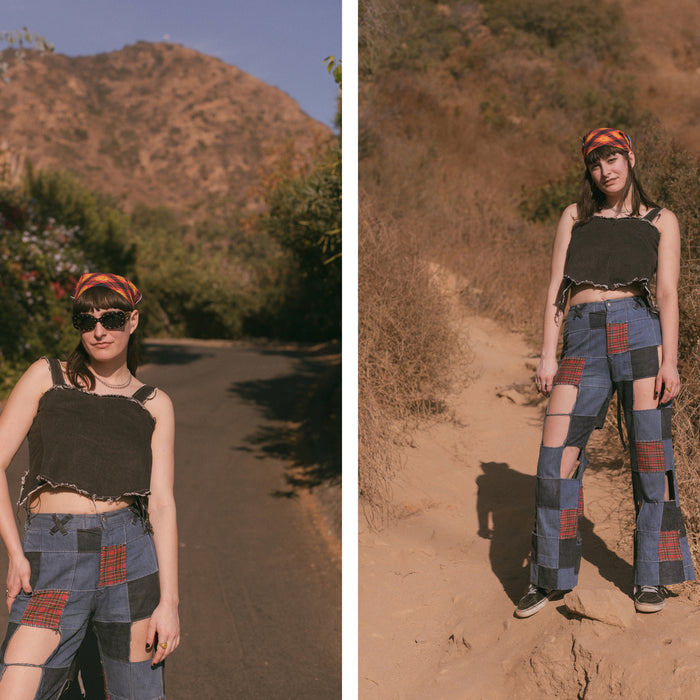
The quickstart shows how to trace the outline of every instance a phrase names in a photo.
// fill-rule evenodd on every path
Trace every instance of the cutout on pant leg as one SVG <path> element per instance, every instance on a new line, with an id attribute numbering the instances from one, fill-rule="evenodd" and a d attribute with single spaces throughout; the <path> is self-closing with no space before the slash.
<path id="1" fill-rule="evenodd" d="M 676 495 L 675 496 L 674 479 L 674 475 L 672 471 L 666 471 L 666 483 L 665 500 L 670 501 L 675 501 Z"/>
<path id="2" fill-rule="evenodd" d="M 570 423 L 570 415 L 547 415 L 545 419 L 543 433 L 542 444 L 546 447 L 560 447 L 564 445 L 567 437 Z"/>
<path id="3" fill-rule="evenodd" d="M 646 377 L 648 378 L 634 380 L 633 385 L 633 410 L 645 410 L 656 409 L 658 405 L 658 398 L 654 397 L 656 377 Z"/>
<path id="4" fill-rule="evenodd" d="M 577 475 L 579 467 L 579 463 L 578 463 L 581 451 L 577 446 L 566 446 L 563 452 L 560 473 L 562 478 L 575 478 Z"/>
<path id="5" fill-rule="evenodd" d="M 17 666 L 7 666 L 0 682 L 0 700 L 34 700 L 36 693 L 41 681 L 42 675 L 42 669 L 39 667 Z"/>
<path id="6" fill-rule="evenodd" d="M 578 388 L 572 385 L 558 384 L 553 388 L 548 406 L 543 429 L 543 445 L 549 447 L 558 447 L 564 445 L 568 433 L 570 422 L 570 416 L 578 396 Z"/>
<path id="7" fill-rule="evenodd" d="M 142 662 L 151 659 L 155 653 L 155 649 L 146 652 L 146 643 L 148 628 L 151 619 L 149 618 L 132 623 L 131 628 L 131 634 L 130 653 L 129 660 L 132 662 Z"/>
<path id="8" fill-rule="evenodd" d="M 60 641 L 60 633 L 50 629 L 20 625 L 13 634 L 8 644 L 4 659 L 6 666 L 5 672 L 0 680 L 0 700 L 10 699 L 15 700 L 33 700 L 42 678 L 42 670 L 41 665 L 45 663 L 57 647 Z"/>

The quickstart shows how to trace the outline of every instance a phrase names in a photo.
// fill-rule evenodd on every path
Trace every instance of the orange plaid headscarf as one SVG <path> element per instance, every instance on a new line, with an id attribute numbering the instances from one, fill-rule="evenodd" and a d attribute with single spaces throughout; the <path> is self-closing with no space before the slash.
<path id="1" fill-rule="evenodd" d="M 582 140 L 582 151 L 584 159 L 594 150 L 603 146 L 611 146 L 622 149 L 627 152 L 631 151 L 632 144 L 631 139 L 628 134 L 618 129 L 606 128 L 597 128 L 586 133 Z"/>
<path id="2" fill-rule="evenodd" d="M 85 273 L 79 279 L 72 297 L 74 302 L 88 289 L 98 286 L 103 286 L 111 289 L 116 292 L 129 302 L 133 308 L 142 298 L 142 294 L 131 281 L 119 275 L 108 273 Z"/>

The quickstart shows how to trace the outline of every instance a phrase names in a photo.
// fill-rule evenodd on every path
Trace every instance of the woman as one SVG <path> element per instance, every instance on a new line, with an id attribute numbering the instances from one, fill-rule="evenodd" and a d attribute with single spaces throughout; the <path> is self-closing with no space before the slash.
<path id="1" fill-rule="evenodd" d="M 676 216 L 651 202 L 638 180 L 630 137 L 618 129 L 598 128 L 584 135 L 582 149 L 586 169 L 579 202 L 566 208 L 557 227 L 545 310 L 542 355 L 535 377 L 539 391 L 549 396 L 538 463 L 535 528 L 532 541 L 531 584 L 515 610 L 516 617 L 528 617 L 539 611 L 556 593 L 576 586 L 582 547 L 577 524 L 583 508 L 582 479 L 586 465 L 585 446 L 594 428 L 601 427 L 614 390 L 623 409 L 629 440 L 636 516 L 633 601 L 638 612 L 656 612 L 664 608 L 667 591 L 663 586 L 695 578 L 678 498 L 671 440 L 671 400 L 679 394 L 680 382 L 677 366 L 678 316 L 677 288 L 680 263 L 680 235 Z M 561 360 L 556 362 L 556 346 L 568 295 L 570 295 Z M 649 283 L 656 273 L 656 301 L 652 296 Z"/>
<path id="2" fill-rule="evenodd" d="M 132 374 L 136 370 L 134 333 L 138 325 L 141 294 L 131 282 L 116 274 L 83 274 L 75 288 L 73 324 L 80 333 L 80 342 L 65 364 L 44 358 L 32 364 L 15 386 L 0 418 L 0 534 L 8 551 L 7 602 L 10 613 L 8 631 L 0 652 L 0 699 L 57 698 L 69 682 L 72 664 L 89 625 L 94 631 L 101 654 L 107 697 L 163 698 L 163 661 L 179 644 L 176 513 L 173 492 L 174 462 L 174 417 L 171 401 L 165 392 L 143 384 Z M 30 466 L 22 481 L 20 503 L 28 509 L 24 538 L 21 543 L 4 473 L 26 434 L 29 442 Z"/>

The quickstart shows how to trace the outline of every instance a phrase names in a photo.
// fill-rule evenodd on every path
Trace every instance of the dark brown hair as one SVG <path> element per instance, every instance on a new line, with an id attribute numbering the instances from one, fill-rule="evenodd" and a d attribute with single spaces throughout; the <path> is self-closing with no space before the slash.
<path id="1" fill-rule="evenodd" d="M 115 291 L 103 286 L 95 286 L 86 290 L 73 304 L 73 314 L 88 313 L 92 311 L 110 309 L 117 309 L 129 312 L 134 309 L 127 300 Z M 95 378 L 89 367 L 89 356 L 80 340 L 67 360 L 66 369 L 69 381 L 75 386 L 87 389 L 91 391 L 95 389 Z M 136 333 L 132 333 L 129 339 L 127 350 L 127 366 L 131 373 L 135 375 L 138 365 L 138 344 Z"/>
<path id="2" fill-rule="evenodd" d="M 606 203 L 606 195 L 596 187 L 588 167 L 615 154 L 621 154 L 628 164 L 628 176 L 622 198 L 626 198 L 631 189 L 632 196 L 632 216 L 640 216 L 640 205 L 650 208 L 658 206 L 645 192 L 638 177 L 636 166 L 631 165 L 628 152 L 614 146 L 603 146 L 594 150 L 584 158 L 586 168 L 577 205 L 577 221 L 582 223 L 587 221 L 597 212 L 604 208 Z"/>

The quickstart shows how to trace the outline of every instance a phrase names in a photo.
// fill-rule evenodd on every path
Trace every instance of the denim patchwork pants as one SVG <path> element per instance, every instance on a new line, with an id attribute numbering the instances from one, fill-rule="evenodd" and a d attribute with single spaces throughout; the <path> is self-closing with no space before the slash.
<path id="1" fill-rule="evenodd" d="M 30 514 L 25 529 L 23 548 L 31 566 L 32 595 L 20 592 L 11 609 L 6 637 L 0 649 L 0 675 L 6 671 L 5 654 L 12 636 L 20 626 L 44 628 L 60 633 L 58 645 L 42 665 L 41 681 L 35 697 L 41 699 L 58 698 L 70 674 L 72 664 L 89 623 L 93 624 L 104 669 L 107 695 L 111 700 L 156 700 L 164 697 L 162 664 L 154 668 L 149 661 L 130 662 L 131 627 L 133 622 L 149 618 L 160 598 L 157 562 L 153 540 L 136 511 L 129 507 L 116 511 L 93 515 L 63 514 Z"/>
<path id="2" fill-rule="evenodd" d="M 592 431 L 602 425 L 614 390 L 623 407 L 630 447 L 633 493 L 636 511 L 636 525 L 634 539 L 634 584 L 639 585 L 665 585 L 695 578 L 677 492 L 671 435 L 672 406 L 665 404 L 649 410 L 633 410 L 633 381 L 656 376 L 659 368 L 658 347 L 661 343 L 660 322 L 640 297 L 576 305 L 568 311 L 564 333 L 564 348 L 554 383 L 576 386 L 577 393 L 564 444 L 555 447 L 541 445 L 538 464 L 536 494 L 536 521 L 532 540 L 531 583 L 546 589 L 569 590 L 577 584 L 582 549 L 578 523 L 583 510 L 582 478 L 587 464 L 585 448 Z M 580 448 L 578 469 L 572 478 L 560 478 L 560 467 L 565 447 Z"/>

